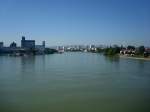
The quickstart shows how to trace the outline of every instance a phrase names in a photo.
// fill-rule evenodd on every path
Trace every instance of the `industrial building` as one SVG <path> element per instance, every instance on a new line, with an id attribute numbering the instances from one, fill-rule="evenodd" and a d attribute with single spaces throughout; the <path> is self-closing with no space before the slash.
<path id="1" fill-rule="evenodd" d="M 24 36 L 22 36 L 21 45 L 22 48 L 30 49 L 34 49 L 35 47 L 35 40 L 26 40 Z"/>

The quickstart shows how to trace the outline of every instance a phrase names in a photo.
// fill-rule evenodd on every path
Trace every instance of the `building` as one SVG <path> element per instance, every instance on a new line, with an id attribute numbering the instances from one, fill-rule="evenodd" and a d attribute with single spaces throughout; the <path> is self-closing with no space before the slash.
<path id="1" fill-rule="evenodd" d="M 91 45 L 89 46 L 89 50 L 90 50 L 94 51 L 95 49 L 95 45 Z"/>
<path id="2" fill-rule="evenodd" d="M 4 43 L 2 42 L 0 42 L 0 48 L 4 47 Z"/>
<path id="3" fill-rule="evenodd" d="M 95 48 L 95 45 L 90 45 L 89 49 L 90 48 L 91 49 Z"/>
<path id="4" fill-rule="evenodd" d="M 42 45 L 45 49 L 45 41 L 44 42 L 43 40 Z"/>
<path id="5" fill-rule="evenodd" d="M 25 38 L 26 37 L 22 36 L 21 45 L 22 48 L 30 49 L 34 49 L 35 47 L 35 40 L 25 40 Z"/>
<path id="6" fill-rule="evenodd" d="M 14 42 L 13 41 L 10 45 L 10 48 L 16 48 L 17 46 L 18 45 Z"/>

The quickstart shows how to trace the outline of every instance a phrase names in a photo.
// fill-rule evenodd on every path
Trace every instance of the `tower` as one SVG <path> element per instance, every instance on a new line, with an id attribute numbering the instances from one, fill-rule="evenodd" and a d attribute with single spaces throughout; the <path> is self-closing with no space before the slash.
<path id="1" fill-rule="evenodd" d="M 22 36 L 21 45 L 22 49 L 25 45 L 25 36 Z"/>
<path id="2" fill-rule="evenodd" d="M 43 41 L 42 44 L 45 49 L 45 41 Z"/>
<path id="3" fill-rule="evenodd" d="M 2 42 L 0 42 L 0 47 L 1 49 L 4 45 L 4 43 Z"/>
<path id="4" fill-rule="evenodd" d="M 25 36 L 22 36 L 22 40 L 25 40 Z"/>

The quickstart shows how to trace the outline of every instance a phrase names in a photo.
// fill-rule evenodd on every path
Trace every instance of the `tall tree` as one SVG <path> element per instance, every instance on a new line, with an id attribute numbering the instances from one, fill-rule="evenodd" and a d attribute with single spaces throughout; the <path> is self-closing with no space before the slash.
<path id="1" fill-rule="evenodd" d="M 138 48 L 139 54 L 144 54 L 145 50 L 145 47 L 143 46 L 141 46 Z"/>

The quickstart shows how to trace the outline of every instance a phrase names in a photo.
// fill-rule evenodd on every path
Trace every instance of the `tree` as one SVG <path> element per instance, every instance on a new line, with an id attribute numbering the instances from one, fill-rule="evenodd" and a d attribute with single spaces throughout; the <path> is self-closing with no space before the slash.
<path id="1" fill-rule="evenodd" d="M 57 50 L 48 48 L 45 48 L 45 52 L 44 50 L 45 54 L 52 54 L 58 52 Z"/>
<path id="2" fill-rule="evenodd" d="M 97 52 L 100 53 L 104 52 L 104 49 L 100 48 L 97 48 Z"/>
<path id="3" fill-rule="evenodd" d="M 139 54 L 143 55 L 145 51 L 145 47 L 143 46 L 141 46 L 138 48 Z"/>
<path id="4" fill-rule="evenodd" d="M 105 55 L 115 55 L 119 53 L 120 51 L 120 47 L 116 46 L 114 47 L 110 47 L 105 49 L 104 52 Z"/>
<path id="5" fill-rule="evenodd" d="M 135 50 L 135 47 L 130 45 L 126 48 L 129 50 Z"/>

